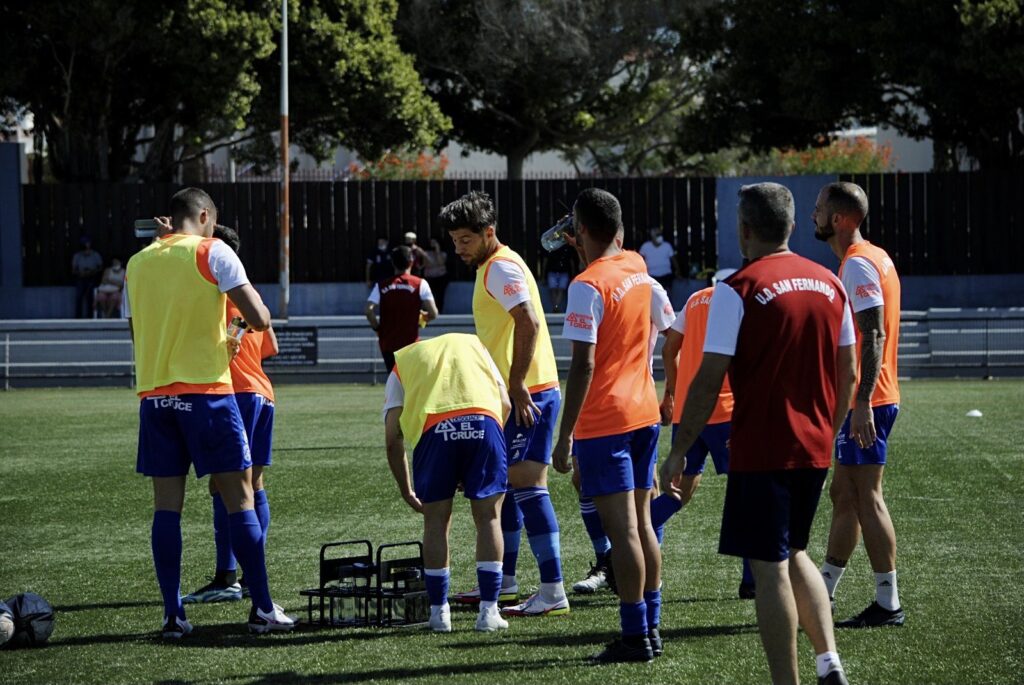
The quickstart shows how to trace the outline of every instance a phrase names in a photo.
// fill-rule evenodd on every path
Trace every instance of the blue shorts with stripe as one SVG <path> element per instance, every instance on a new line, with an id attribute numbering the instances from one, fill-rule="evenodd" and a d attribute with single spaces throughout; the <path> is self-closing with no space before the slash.
<path id="1" fill-rule="evenodd" d="M 651 489 L 653 485 L 660 425 L 654 425 L 615 435 L 575 440 L 574 447 L 580 469 L 581 494 L 585 497 L 603 496 L 638 489 Z"/>
<path id="2" fill-rule="evenodd" d="M 413 484 L 418 498 L 425 503 L 452 499 L 460 482 L 463 487 L 465 497 L 472 500 L 483 499 L 505 492 L 507 487 L 507 460 L 505 440 L 500 424 L 493 417 L 477 414 L 468 414 L 443 420 L 424 431 L 413 452 Z"/>
<path id="3" fill-rule="evenodd" d="M 528 428 L 519 425 L 516 420 L 516 412 L 514 407 L 504 428 L 509 464 L 513 464 L 527 460 L 547 464 L 551 464 L 551 451 L 555 427 L 561 403 L 560 389 L 556 387 L 531 394 L 531 398 L 540 411 L 540 415 L 535 417 L 535 424 Z"/>
<path id="4" fill-rule="evenodd" d="M 852 412 L 848 413 L 845 421 L 836 439 L 836 451 L 838 464 L 846 466 L 859 465 L 885 465 L 887 461 L 887 441 L 899 411 L 899 406 L 895 404 L 872 407 L 876 434 L 876 442 L 870 447 L 861 449 L 850 435 L 850 423 Z"/>
<path id="5" fill-rule="evenodd" d="M 194 467 L 197 478 L 213 473 L 242 471 L 252 466 L 249 445 L 244 424 L 234 395 L 183 394 L 176 396 L 155 396 L 142 399 L 140 406 L 140 427 L 136 471 L 150 477 L 170 477 L 187 475 L 190 465 Z"/>
<path id="6" fill-rule="evenodd" d="M 729 458 L 728 444 L 731 433 L 731 421 L 713 424 L 707 424 L 686 454 L 686 463 L 683 474 L 687 476 L 701 475 L 705 468 L 707 455 L 711 455 L 717 475 L 722 475 L 728 473 Z M 679 424 L 673 424 L 672 431 L 672 439 L 674 443 Z"/>
<path id="7" fill-rule="evenodd" d="M 235 394 L 236 399 L 249 443 L 252 462 L 254 466 L 266 467 L 272 465 L 272 443 L 275 406 L 272 401 L 260 394 L 245 392 Z"/>

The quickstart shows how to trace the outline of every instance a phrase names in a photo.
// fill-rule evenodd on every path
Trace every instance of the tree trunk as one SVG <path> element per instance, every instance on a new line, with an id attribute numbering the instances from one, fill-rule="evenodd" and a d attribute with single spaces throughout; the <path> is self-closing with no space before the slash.
<path id="1" fill-rule="evenodd" d="M 526 155 L 518 152 L 508 154 L 506 158 L 507 162 L 507 180 L 521 180 L 523 173 L 523 166 Z"/>

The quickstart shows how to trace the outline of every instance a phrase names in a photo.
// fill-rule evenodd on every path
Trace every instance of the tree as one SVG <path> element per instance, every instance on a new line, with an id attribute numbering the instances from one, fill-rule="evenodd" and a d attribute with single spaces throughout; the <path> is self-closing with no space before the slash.
<path id="1" fill-rule="evenodd" d="M 280 6 L 273 0 L 166 0 L 143 2 L 35 0 L 31 3 L 0 2 L 0 24 L 7 29 L 1 46 L 0 117 L 22 107 L 33 114 L 37 133 L 45 137 L 50 164 L 56 177 L 64 180 L 171 179 L 178 168 L 224 145 L 243 143 L 247 156 L 267 161 L 275 156 L 270 134 L 278 128 Z M 396 0 L 290 0 L 292 139 L 319 159 L 340 143 L 368 156 L 377 157 L 387 148 L 430 144 L 448 123 L 418 82 L 411 59 L 400 51 L 391 29 L 397 8 Z"/>
<path id="2" fill-rule="evenodd" d="M 470 148 L 496 152 L 507 157 L 508 178 L 521 178 L 524 159 L 533 152 L 557 150 L 578 156 L 589 143 L 621 141 L 674 115 L 696 95 L 699 70 L 683 55 L 678 30 L 672 23 L 679 3 L 642 0 L 626 3 L 613 0 L 410 0 L 402 4 L 397 26 L 403 47 L 413 53 L 425 85 L 454 125 L 450 136 Z"/>

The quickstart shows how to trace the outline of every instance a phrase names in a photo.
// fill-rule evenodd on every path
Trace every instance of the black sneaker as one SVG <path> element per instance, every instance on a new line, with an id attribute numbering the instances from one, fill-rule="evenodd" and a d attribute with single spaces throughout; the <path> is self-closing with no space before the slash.
<path id="1" fill-rule="evenodd" d="M 888 610 L 882 607 L 876 602 L 872 602 L 866 609 L 856 616 L 846 620 L 835 623 L 836 628 L 862 628 L 888 626 L 902 626 L 905 621 L 905 615 L 903 609 Z"/>
<path id="2" fill-rule="evenodd" d="M 756 592 L 755 585 L 752 583 L 741 582 L 738 591 L 738 595 L 741 600 L 754 600 L 756 597 Z"/>
<path id="3" fill-rule="evenodd" d="M 654 657 L 660 657 L 663 653 L 663 641 L 660 635 L 658 628 L 653 628 L 648 631 L 648 639 L 650 643 L 652 651 Z"/>
<path id="4" fill-rule="evenodd" d="M 607 645 L 604 651 L 590 658 L 594 663 L 649 662 L 653 661 L 654 655 L 650 641 L 646 636 L 639 636 L 628 638 L 618 638 Z"/>
<path id="5" fill-rule="evenodd" d="M 817 679 L 818 685 L 849 685 L 845 672 L 841 669 L 834 669 L 824 676 Z"/>

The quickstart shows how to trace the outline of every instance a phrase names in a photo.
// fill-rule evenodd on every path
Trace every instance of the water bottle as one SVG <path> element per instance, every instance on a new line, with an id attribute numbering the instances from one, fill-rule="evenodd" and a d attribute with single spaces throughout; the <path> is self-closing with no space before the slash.
<path id="1" fill-rule="evenodd" d="M 241 342 L 248 328 L 248 324 L 240 316 L 234 316 L 231 320 L 227 327 L 227 334 L 229 338 L 232 338 L 239 342 Z"/>
<path id="2" fill-rule="evenodd" d="M 161 227 L 155 219 L 137 219 L 134 223 L 134 230 L 136 238 L 145 239 L 151 239 L 156 237 Z"/>
<path id="3" fill-rule="evenodd" d="M 541 243 L 543 248 L 549 252 L 553 252 L 566 245 L 566 235 L 573 235 L 573 216 L 571 213 L 564 216 L 557 222 L 543 233 L 541 237 Z"/>

